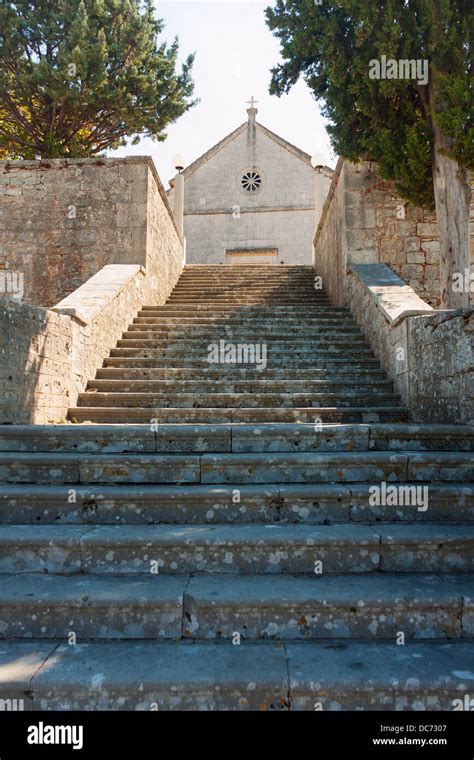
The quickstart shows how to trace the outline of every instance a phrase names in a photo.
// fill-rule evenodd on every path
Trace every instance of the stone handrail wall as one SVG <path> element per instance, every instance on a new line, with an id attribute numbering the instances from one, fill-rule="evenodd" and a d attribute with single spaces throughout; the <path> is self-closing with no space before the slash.
<path id="1" fill-rule="evenodd" d="M 435 218 L 400 201 L 390 184 L 377 178 L 374 165 L 368 162 L 356 165 L 340 160 L 323 210 L 314 241 L 314 267 L 334 305 L 349 307 L 415 420 L 426 422 L 464 423 L 473 421 L 472 308 L 454 312 L 433 310 L 439 303 L 438 259 L 439 251 Z M 397 218 L 397 212 L 401 207 L 406 218 Z"/>
<path id="2" fill-rule="evenodd" d="M 400 395 L 403 403 L 409 407 L 413 420 L 419 422 L 472 424 L 474 420 L 473 403 L 474 399 L 472 349 L 472 340 L 474 336 L 474 307 L 456 311 L 436 311 L 422 301 L 419 296 L 384 264 L 372 265 L 353 265 L 348 274 L 347 290 L 351 310 Z"/>
<path id="3" fill-rule="evenodd" d="M 96 371 L 141 307 L 147 286 L 145 270 L 138 265 L 108 265 L 84 285 L 51 310 L 11 299 L 3 299 L 0 311 L 0 381 L 3 390 L 0 405 L 0 422 L 5 423 L 47 423 L 64 421 L 68 408 L 76 403 L 78 393 L 85 389 L 88 379 L 93 378 Z"/>

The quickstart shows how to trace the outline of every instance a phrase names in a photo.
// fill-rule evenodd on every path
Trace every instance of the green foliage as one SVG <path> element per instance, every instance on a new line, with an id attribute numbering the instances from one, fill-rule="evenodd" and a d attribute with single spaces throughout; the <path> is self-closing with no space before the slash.
<path id="1" fill-rule="evenodd" d="M 276 0 L 275 7 L 266 9 L 267 25 L 280 40 L 282 62 L 272 69 L 270 93 L 280 95 L 288 91 L 301 75 L 323 107 L 333 147 L 337 153 L 351 160 L 368 158 L 378 162 L 382 176 L 395 181 L 399 192 L 408 200 L 429 208 L 433 207 L 432 157 L 435 146 L 435 127 L 443 133 L 445 151 L 464 168 L 474 167 L 474 143 L 472 61 L 474 18 L 471 0 L 323 0 L 320 6 L 312 0 Z M 372 79 L 368 76 L 370 60 L 380 60 L 384 54 L 388 59 L 429 60 L 429 84 L 420 84 L 414 79 Z"/>
<path id="2" fill-rule="evenodd" d="M 168 46 L 157 40 L 164 26 L 156 17 L 151 0 L 0 0 L 0 156 L 11 158 L 94 156 L 108 148 L 117 148 L 129 138 L 136 142 L 144 135 L 161 141 L 166 138 L 165 129 L 193 105 L 191 71 L 194 56 L 189 56 L 177 73 L 178 43 L 176 39 Z"/>

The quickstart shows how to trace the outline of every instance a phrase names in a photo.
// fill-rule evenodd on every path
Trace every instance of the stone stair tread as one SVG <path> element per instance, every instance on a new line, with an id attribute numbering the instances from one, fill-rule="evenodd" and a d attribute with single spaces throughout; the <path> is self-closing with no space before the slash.
<path id="1" fill-rule="evenodd" d="M 162 574 L 283 574 L 314 575 L 317 562 L 324 575 L 336 573 L 362 574 L 378 572 L 443 573 L 469 573 L 474 571 L 474 525 L 368 525 L 353 522 L 330 524 L 207 524 L 132 524 L 110 525 L 104 524 L 16 525 L 4 524 L 0 526 L 0 574 L 27 573 L 72 575 L 107 574 L 116 575 L 134 573 L 149 576 L 152 571 Z"/>
<path id="2" fill-rule="evenodd" d="M 260 544 L 272 545 L 277 543 L 311 545 L 322 543 L 346 544 L 351 542 L 365 544 L 406 544 L 461 543 L 472 544 L 474 540 L 474 525 L 452 523 L 448 525 L 432 523 L 420 524 L 367 524 L 348 523 L 329 525 L 294 525 L 276 523 L 269 525 L 244 524 L 236 525 L 205 524 L 181 525 L 48 525 L 0 525 L 0 543 L 4 545 L 18 541 L 19 545 L 43 544 L 52 546 L 61 543 L 71 546 L 80 543 L 98 542 L 113 546 L 127 544 L 147 547 L 153 544 L 212 545 L 233 545 Z"/>
<path id="3" fill-rule="evenodd" d="M 236 422 L 244 423 L 253 422 L 273 422 L 277 420 L 291 422 L 314 422 L 315 414 L 323 420 L 348 422 L 353 421 L 364 423 L 368 417 L 372 419 L 376 416 L 378 421 L 383 418 L 392 421 L 407 420 L 407 409 L 401 406 L 387 407 L 338 407 L 271 408 L 189 408 L 191 407 L 153 409 L 152 417 L 160 423 L 180 423 L 197 421 L 209 424 Z M 70 419 L 119 424 L 127 422 L 137 424 L 144 421 L 150 422 L 150 409 L 141 409 L 137 407 L 92 407 L 80 406 L 69 409 Z"/>
<path id="4" fill-rule="evenodd" d="M 3 609 L 7 607 L 22 608 L 47 607 L 51 614 L 55 607 L 66 606 L 80 608 L 121 605 L 144 606 L 164 606 L 181 611 L 184 593 L 190 579 L 189 575 L 161 575 L 159 579 L 154 576 L 140 576 L 136 574 L 125 576 L 83 574 L 71 575 L 25 573 L 8 575 L 0 575 L 0 605 Z"/>
<path id="5" fill-rule="evenodd" d="M 310 575 L 196 575 L 191 577 L 184 592 L 185 598 L 197 605 L 212 607 L 245 607 L 253 605 L 275 609 L 306 603 L 315 608 L 335 603 L 339 606 L 355 606 L 364 607 L 382 605 L 408 605 L 415 609 L 419 605 L 427 604 L 434 606 L 441 604 L 459 608 L 463 598 L 471 599 L 474 592 L 474 574 L 452 575 L 453 583 L 450 574 L 442 577 L 438 574 L 386 573 L 377 572 L 361 575 L 346 573 L 342 574 Z"/>
<path id="6" fill-rule="evenodd" d="M 313 610 L 328 605 L 369 607 L 405 604 L 415 609 L 419 605 L 435 606 L 439 604 L 459 608 L 463 599 L 471 602 L 474 595 L 474 575 L 454 575 L 395 573 L 374 573 L 362 575 L 334 574 L 320 576 L 300 575 L 208 575 L 170 574 L 138 576 L 134 574 L 108 575 L 69 575 L 26 573 L 0 575 L 0 606 L 5 607 L 27 608 L 45 604 L 50 608 L 66 605 L 78 607 L 125 605 L 141 606 L 165 604 L 173 608 L 188 610 L 190 606 L 233 608 L 245 608 L 253 606 L 275 609 L 304 604 L 312 605 Z"/>
<path id="7" fill-rule="evenodd" d="M 165 465 L 201 467 L 202 475 L 213 470 L 236 467 L 305 467 L 332 467 L 340 469 L 344 467 L 370 465 L 381 467 L 385 464 L 389 470 L 393 468 L 393 474 L 387 481 L 399 482 L 394 472 L 398 469 L 400 473 L 408 469 L 408 474 L 402 480 L 422 481 L 424 476 L 422 466 L 431 466 L 437 474 L 433 479 L 437 481 L 458 479 L 449 476 L 448 470 L 457 467 L 461 473 L 465 469 L 466 477 L 459 479 L 464 482 L 474 466 L 471 452 L 431 451 L 404 451 L 386 452 L 382 451 L 302 452 L 284 452 L 246 453 L 239 452 L 223 453 L 206 453 L 187 456 L 182 453 L 150 453 L 132 452 L 125 454 L 111 454 L 56 452 L 24 452 L 20 460 L 16 452 L 0 451 L 0 478 L 8 482 L 9 472 L 27 473 L 28 467 L 51 468 L 65 466 L 75 470 L 79 483 L 82 467 L 106 468 L 133 466 L 138 470 L 146 466 L 160 467 Z M 383 481 L 388 470 L 380 469 L 379 475 Z M 54 474 L 50 470 L 50 475 L 57 480 L 61 473 Z M 336 473 L 335 482 L 343 478 Z"/>
<path id="8" fill-rule="evenodd" d="M 466 664 L 472 661 L 473 645 L 469 642 L 409 642 L 403 647 L 391 642 L 261 642 L 235 646 L 229 643 L 136 641 L 79 643 L 75 646 L 37 641 L 2 641 L 0 664 L 5 671 L 12 672 L 11 680 L 2 681 L 1 691 L 10 695 L 13 687 L 20 696 L 27 692 L 30 708 L 53 710 L 72 705 L 77 709 L 100 710 L 150 710 L 154 704 L 161 710 L 306 710 L 314 712 L 316 702 L 325 710 L 428 710 L 452 710 L 454 698 L 462 702 L 469 689 L 471 676 Z M 11 667 L 18 662 L 25 663 L 21 669 Z"/>
<path id="9" fill-rule="evenodd" d="M 277 484 L 175 484 L 103 485 L 75 485 L 75 501 L 70 502 L 70 485 L 0 484 L 0 523 L 87 524 L 172 523 L 182 524 L 234 522 L 238 524 L 248 522 L 271 523 L 275 522 L 308 523 L 361 521 L 375 525 L 396 520 L 439 522 L 474 521 L 474 485 L 467 483 L 448 482 L 429 485 L 429 508 L 426 512 L 418 510 L 417 506 L 369 507 L 370 483 Z M 233 501 L 236 491 L 240 494 L 240 502 Z"/>

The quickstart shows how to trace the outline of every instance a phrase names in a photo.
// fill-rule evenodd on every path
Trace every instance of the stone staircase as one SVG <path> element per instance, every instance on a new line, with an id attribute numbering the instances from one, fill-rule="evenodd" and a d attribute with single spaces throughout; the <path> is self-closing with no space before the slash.
<path id="1" fill-rule="evenodd" d="M 348 310 L 332 307 L 324 293 L 314 290 L 312 267 L 237 267 L 233 268 L 190 266 L 184 272 L 166 305 L 143 308 L 79 400 L 78 407 L 71 410 L 70 417 L 78 422 L 111 423 L 147 423 L 152 417 L 160 423 L 291 422 L 313 422 L 318 416 L 325 422 L 362 422 L 368 417 L 386 422 L 406 420 L 406 414 Z M 208 346 L 220 343 L 266 346 L 266 367 L 259 369 L 256 363 L 232 364 L 210 363 Z"/>
<path id="2" fill-rule="evenodd" d="M 90 424 L 51 426 L 2 426 L 0 439 L 0 699 L 24 699 L 28 709 L 338 710 L 453 709 L 453 701 L 473 692 L 474 671 L 474 553 L 473 428 L 412 424 L 349 312 L 330 305 L 324 293 L 314 290 L 311 267 L 223 267 L 187 266 L 166 305 L 144 307 L 69 414 L 72 421 Z M 209 363 L 210 345 L 225 342 L 221 357 L 240 344 L 266 350 L 266 363 Z"/>

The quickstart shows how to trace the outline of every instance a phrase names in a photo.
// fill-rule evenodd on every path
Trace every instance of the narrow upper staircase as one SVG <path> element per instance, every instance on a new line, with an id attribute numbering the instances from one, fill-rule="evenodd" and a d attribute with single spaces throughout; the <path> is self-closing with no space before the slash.
<path id="1" fill-rule="evenodd" d="M 310 267 L 222 267 L 188 266 L 166 304 L 143 308 L 79 400 L 79 406 L 70 411 L 71 418 L 79 422 L 114 423 L 144 423 L 152 418 L 164 423 L 283 422 L 313 422 L 317 416 L 324 422 L 363 422 L 368 418 L 385 422 L 406 420 L 406 414 L 348 309 L 331 307 L 326 294 L 314 288 L 314 270 Z M 220 345 L 221 340 L 225 345 L 221 352 L 225 358 L 228 344 L 254 346 L 259 358 L 266 354 L 266 363 L 211 363 L 209 359 L 211 344 Z"/>
<path id="2" fill-rule="evenodd" d="M 347 309 L 332 308 L 323 292 L 315 290 L 310 267 L 233 267 L 187 266 L 166 305 L 144 307 L 69 414 L 71 421 L 94 423 L 53 426 L 2 426 L 0 435 L 0 699 L 24 699 L 26 709 L 449 710 L 472 691 L 474 664 L 474 547 L 473 430 L 469 427 L 413 424 Z"/>

